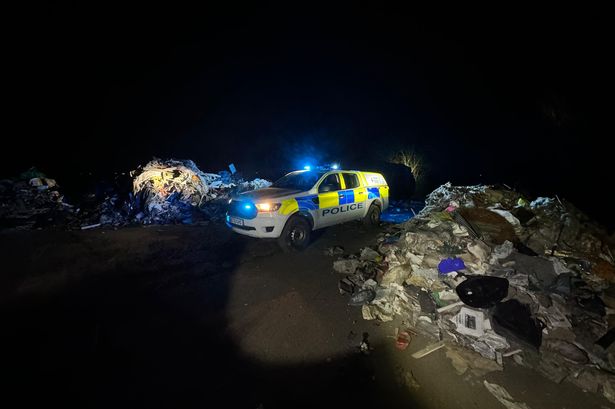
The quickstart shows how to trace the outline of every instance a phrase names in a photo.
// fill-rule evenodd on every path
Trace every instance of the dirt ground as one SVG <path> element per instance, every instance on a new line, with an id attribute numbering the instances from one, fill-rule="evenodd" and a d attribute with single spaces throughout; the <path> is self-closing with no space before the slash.
<path id="1" fill-rule="evenodd" d="M 309 407 L 504 408 L 482 385 L 483 378 L 504 386 L 514 398 L 533 408 L 611 407 L 605 399 L 567 384 L 558 385 L 506 358 L 503 372 L 493 372 L 485 376 L 457 375 L 442 349 L 417 361 L 409 355 L 427 345 L 427 339 L 416 338 L 405 351 L 396 350 L 393 337 L 396 322 L 384 324 L 362 320 L 360 308 L 347 306 L 348 297 L 338 293 L 337 282 L 341 277 L 332 271 L 333 258 L 322 255 L 325 248 L 341 244 L 348 254 L 375 243 L 376 235 L 355 222 L 324 230 L 304 253 L 283 254 L 273 242 L 247 238 L 231 233 L 224 225 L 135 227 L 117 230 L 63 231 L 5 231 L 0 234 L 3 267 L 0 276 L 0 317 L 2 324 L 2 400 L 28 407 L 37 404 L 64 407 L 217 407 L 270 408 Z M 373 350 L 366 356 L 358 347 L 365 333 Z"/>

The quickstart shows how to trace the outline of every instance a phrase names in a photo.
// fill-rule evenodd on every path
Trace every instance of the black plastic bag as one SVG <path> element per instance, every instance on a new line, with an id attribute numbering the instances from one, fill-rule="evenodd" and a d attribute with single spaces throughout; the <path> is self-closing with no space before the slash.
<path id="1" fill-rule="evenodd" d="M 463 282 L 456 287 L 456 291 L 461 300 L 466 304 L 472 307 L 479 308 L 488 308 L 493 306 L 507 296 L 509 284 L 508 280 L 504 278 L 489 276 L 470 276 Z"/>

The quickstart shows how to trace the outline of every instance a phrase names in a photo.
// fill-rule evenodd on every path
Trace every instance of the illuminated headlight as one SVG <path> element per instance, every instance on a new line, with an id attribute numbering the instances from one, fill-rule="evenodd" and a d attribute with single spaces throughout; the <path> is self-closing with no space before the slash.
<path id="1" fill-rule="evenodd" d="M 259 204 L 255 204 L 255 205 L 259 212 L 273 212 L 277 211 L 281 207 L 281 203 L 257 203 Z"/>

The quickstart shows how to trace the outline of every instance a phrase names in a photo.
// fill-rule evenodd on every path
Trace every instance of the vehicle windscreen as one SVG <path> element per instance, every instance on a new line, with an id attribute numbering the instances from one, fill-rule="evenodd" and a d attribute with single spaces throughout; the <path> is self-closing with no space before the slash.
<path id="1" fill-rule="evenodd" d="M 320 172 L 310 171 L 299 171 L 295 172 L 291 172 L 273 183 L 272 187 L 289 189 L 298 190 L 307 190 L 311 189 L 324 173 Z"/>

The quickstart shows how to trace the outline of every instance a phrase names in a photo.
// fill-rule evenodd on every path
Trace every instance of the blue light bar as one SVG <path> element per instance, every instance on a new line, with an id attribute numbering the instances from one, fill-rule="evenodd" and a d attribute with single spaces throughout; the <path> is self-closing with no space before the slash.
<path id="1" fill-rule="evenodd" d="M 337 164 L 332 164 L 331 167 L 332 169 L 337 170 L 339 167 L 339 165 Z"/>
<path id="2" fill-rule="evenodd" d="M 311 166 L 307 165 L 303 167 L 305 168 L 304 169 L 308 171 L 312 170 L 311 169 Z"/>

